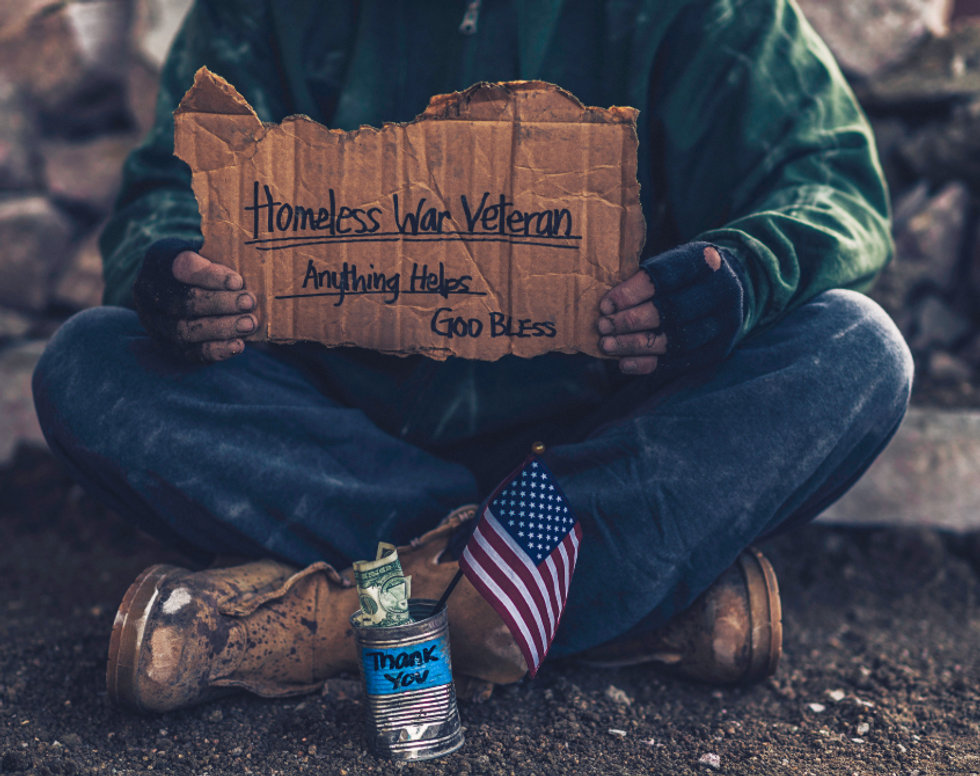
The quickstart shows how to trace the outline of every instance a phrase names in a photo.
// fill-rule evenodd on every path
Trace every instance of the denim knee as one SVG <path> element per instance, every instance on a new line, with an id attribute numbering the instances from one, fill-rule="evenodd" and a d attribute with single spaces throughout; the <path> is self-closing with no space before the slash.
<path id="1" fill-rule="evenodd" d="M 42 429 L 48 438 L 76 412 L 92 412 L 97 375 L 107 376 L 107 361 L 113 361 L 112 350 L 118 347 L 122 334 L 136 335 L 140 330 L 135 313 L 129 309 L 114 307 L 96 307 L 79 312 L 64 323 L 50 340 L 34 371 L 32 385 L 36 411 Z"/>
<path id="2" fill-rule="evenodd" d="M 821 358 L 826 367 L 838 371 L 835 381 L 843 387 L 854 386 L 853 398 L 862 405 L 870 404 L 892 420 L 883 419 L 886 424 L 896 425 L 907 409 L 914 373 L 914 364 L 909 348 L 894 322 L 878 304 L 865 295 L 850 290 L 833 290 L 820 295 L 813 301 L 825 307 L 823 319 L 828 326 L 817 335 L 823 338 Z"/>

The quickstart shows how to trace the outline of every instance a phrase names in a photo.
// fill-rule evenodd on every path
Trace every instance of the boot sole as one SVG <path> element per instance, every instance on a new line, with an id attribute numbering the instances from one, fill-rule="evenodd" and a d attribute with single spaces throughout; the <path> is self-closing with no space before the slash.
<path id="1" fill-rule="evenodd" d="M 184 570 L 172 565 L 158 564 L 145 569 L 126 591 L 115 618 L 110 640 L 107 669 L 107 690 L 110 701 L 117 705 L 128 707 L 140 711 L 146 711 L 139 702 L 137 675 L 143 647 L 145 628 L 150 611 L 156 601 L 163 581 L 174 572 Z"/>
<path id="2" fill-rule="evenodd" d="M 750 638 L 748 667 L 743 675 L 735 681 L 741 683 L 752 683 L 773 675 L 777 669 L 781 655 L 782 641 L 781 606 L 776 575 L 768 559 L 756 548 L 750 546 L 738 556 L 736 564 L 745 582 L 748 602 Z M 635 654 L 610 658 L 590 656 L 587 652 L 580 660 L 583 664 L 601 668 L 623 668 L 655 662 L 668 668 L 683 660 L 682 655 L 674 652 L 644 652 L 641 646 Z"/>
<path id="3" fill-rule="evenodd" d="M 756 548 L 750 547 L 739 556 L 737 562 L 744 576 L 748 592 L 751 629 L 751 654 L 749 666 L 742 682 L 756 682 L 773 675 L 777 671 L 782 649 L 781 604 L 775 572 L 767 558 Z"/>

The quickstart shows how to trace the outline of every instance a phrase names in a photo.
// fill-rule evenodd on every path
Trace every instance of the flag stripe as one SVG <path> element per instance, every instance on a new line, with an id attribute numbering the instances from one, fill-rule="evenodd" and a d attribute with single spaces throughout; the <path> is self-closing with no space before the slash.
<path id="1" fill-rule="evenodd" d="M 571 531 L 553 551 L 549 559 L 555 561 L 560 572 L 565 567 L 570 551 L 572 556 L 570 562 L 573 571 L 577 556 L 578 538 Z M 559 609 L 559 622 L 567 597 L 567 589 L 561 593 L 562 597 L 561 605 Z M 557 623 L 555 629 L 557 632 Z"/>
<path id="2" fill-rule="evenodd" d="M 570 545 L 570 549 L 572 557 L 570 562 L 566 567 L 566 590 L 570 587 L 571 575 L 577 562 L 578 553 L 581 537 L 581 526 L 577 521 L 572 530 L 565 538 L 562 543 L 564 545 Z"/>
<path id="3" fill-rule="evenodd" d="M 517 569 L 505 564 L 509 561 L 520 564 L 523 559 L 502 556 L 492 541 L 498 538 L 494 533 L 491 526 L 482 523 L 473 536 L 472 546 L 467 545 L 467 551 L 472 550 L 473 560 L 481 566 L 485 572 L 492 575 L 497 584 L 509 590 L 515 607 L 526 616 L 529 630 L 535 638 L 540 651 L 547 642 L 547 626 L 536 607 L 525 582 L 517 573 Z"/>
<path id="4" fill-rule="evenodd" d="M 564 575 L 561 581 L 561 592 L 563 604 L 567 597 L 570 584 L 571 574 L 575 567 L 577 560 L 579 541 L 575 531 L 571 531 L 563 540 L 555 550 L 560 553 L 563 560 L 563 565 Z"/>
<path id="5" fill-rule="evenodd" d="M 562 561 L 561 552 L 562 548 L 560 544 L 553 552 L 552 555 L 558 562 Z M 563 599 L 559 616 L 559 622 L 562 610 L 563 611 L 565 602 Z M 556 626 L 556 632 L 557 630 L 557 624 Z"/>
<path id="6" fill-rule="evenodd" d="M 517 609 L 514 600 L 495 582 L 491 573 L 487 571 L 471 551 L 468 545 L 460 561 L 460 566 L 473 573 L 466 576 L 507 624 L 518 645 L 533 676 L 540 661 L 540 651 L 527 626 L 525 619 Z"/>
<path id="7" fill-rule="evenodd" d="M 560 573 L 557 581 L 558 593 L 561 598 L 563 606 L 567 595 L 568 586 L 567 583 L 567 570 L 573 561 L 570 561 L 569 554 L 564 540 L 556 549 L 555 553 L 560 561 L 559 568 Z"/>
<path id="8" fill-rule="evenodd" d="M 534 625 L 527 599 L 517 592 L 509 579 L 500 577 L 494 573 L 499 569 L 488 559 L 481 546 L 473 546 L 468 562 L 474 576 L 471 580 L 475 585 L 479 584 L 490 596 L 487 600 L 507 623 L 515 622 L 519 625 L 516 630 L 511 625 L 511 631 L 530 668 L 539 664 L 546 650 L 547 641 L 542 641 L 539 633 Z"/>
<path id="9" fill-rule="evenodd" d="M 485 534 L 489 542 L 510 565 L 506 567 L 519 575 L 530 595 L 534 597 L 535 604 L 548 615 L 547 629 L 553 634 L 555 626 L 555 614 L 551 607 L 546 584 L 539 570 L 496 518 L 492 511 L 488 508 L 485 514 L 486 526 L 489 530 Z"/>
<path id="10" fill-rule="evenodd" d="M 537 651 L 543 653 L 549 639 L 539 612 L 532 602 L 530 593 L 524 582 L 500 555 L 496 548 L 487 540 L 491 538 L 485 530 L 485 526 L 481 524 L 471 541 L 476 542 L 472 548 L 474 559 L 488 574 L 492 574 L 495 582 L 508 592 L 515 606 L 525 617 L 529 628 L 535 640 Z M 471 549 L 468 545 L 467 550 Z"/>
<path id="11" fill-rule="evenodd" d="M 549 575 L 551 584 L 548 585 L 548 593 L 555 611 L 560 613 L 564 605 L 564 601 L 560 594 L 559 585 L 559 581 L 560 571 L 555 562 L 555 554 L 553 551 L 542 564 L 546 569 Z M 554 631 L 556 627 L 554 624 L 551 629 Z"/>
<path id="12" fill-rule="evenodd" d="M 510 596 L 488 575 L 483 573 L 483 568 L 470 566 L 468 576 L 473 585 L 487 600 L 510 629 L 515 642 L 519 648 L 533 676 L 544 656 L 527 626 L 526 621 Z"/>

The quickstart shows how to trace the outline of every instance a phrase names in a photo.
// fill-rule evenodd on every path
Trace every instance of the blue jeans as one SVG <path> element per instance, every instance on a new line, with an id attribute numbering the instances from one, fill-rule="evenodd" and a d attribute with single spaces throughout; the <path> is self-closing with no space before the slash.
<path id="1" fill-rule="evenodd" d="M 48 443 L 82 485 L 121 515 L 189 552 L 278 557 L 299 565 L 325 559 L 340 568 L 373 554 L 378 540 L 404 543 L 435 525 L 451 508 L 479 500 L 522 459 L 535 439 L 548 445 L 544 456 L 582 522 L 584 539 L 568 602 L 551 654 L 561 656 L 661 626 L 708 587 L 747 545 L 777 530 L 804 524 L 842 495 L 862 474 L 894 434 L 906 411 L 912 376 L 912 359 L 897 329 L 877 304 L 852 291 L 828 291 L 795 310 L 774 327 L 747 340 L 716 368 L 663 385 L 655 378 L 619 376 L 614 361 L 555 355 L 490 363 L 398 357 L 311 345 L 250 347 L 229 361 L 207 366 L 175 363 L 154 347 L 131 310 L 98 307 L 75 315 L 52 339 L 33 377 L 36 407 Z"/>

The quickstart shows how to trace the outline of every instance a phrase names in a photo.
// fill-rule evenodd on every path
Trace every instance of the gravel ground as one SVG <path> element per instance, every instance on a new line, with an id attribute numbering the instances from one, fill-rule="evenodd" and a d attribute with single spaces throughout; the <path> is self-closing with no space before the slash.
<path id="1" fill-rule="evenodd" d="M 712 774 L 960 774 L 980 774 L 980 535 L 953 537 L 927 531 L 808 529 L 762 545 L 777 570 L 783 592 L 785 651 L 777 677 L 754 687 L 721 689 L 679 681 L 649 668 L 599 672 L 568 661 L 546 664 L 537 679 L 499 689 L 487 703 L 460 706 L 467 742 L 460 752 L 440 760 L 400 767 L 365 753 L 361 701 L 348 692 L 356 682 L 333 682 L 331 695 L 270 702 L 242 695 L 164 716 L 142 717 L 109 706 L 104 688 L 105 656 L 115 609 L 128 584 L 149 563 L 185 561 L 134 531 L 83 495 L 46 454 L 21 451 L 12 468 L 0 472 L 0 773 L 51 774 L 263 774 L 330 773 L 342 776 L 402 772 L 422 774 Z"/>

